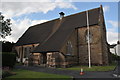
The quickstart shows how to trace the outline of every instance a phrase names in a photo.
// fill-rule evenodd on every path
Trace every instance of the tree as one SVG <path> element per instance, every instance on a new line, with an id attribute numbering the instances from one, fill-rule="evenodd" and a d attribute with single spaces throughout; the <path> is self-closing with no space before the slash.
<path id="1" fill-rule="evenodd" d="M 7 36 L 11 35 L 11 32 L 12 30 L 10 26 L 11 25 L 10 21 L 12 20 L 8 19 L 4 20 L 4 17 L 1 13 L 0 11 L 0 35 L 3 39 L 4 38 Z"/>

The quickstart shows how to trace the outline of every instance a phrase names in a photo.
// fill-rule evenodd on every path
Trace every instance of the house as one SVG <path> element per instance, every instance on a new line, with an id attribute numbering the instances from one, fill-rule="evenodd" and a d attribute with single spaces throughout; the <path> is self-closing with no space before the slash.
<path id="1" fill-rule="evenodd" d="M 106 30 L 102 6 L 101 6 L 98 8 L 93 9 L 86 11 L 85 11 L 71 15 L 65 17 L 63 12 L 59 13 L 60 14 L 60 18 L 55 19 L 41 24 L 39 24 L 29 27 L 27 31 L 20 37 L 15 46 L 18 56 L 21 62 L 25 62 L 24 58 L 27 58 L 29 66 L 30 65 L 43 65 L 43 64 L 48 67 L 67 67 L 79 64 L 88 64 L 88 51 L 90 51 L 91 57 L 91 63 L 95 65 L 107 65 L 109 62 L 109 51 L 107 42 L 106 37 Z M 89 41 L 90 49 L 91 50 L 88 50 L 88 43 Z M 89 35 L 88 37 L 88 33 L 89 31 Z"/>
<path id="2" fill-rule="evenodd" d="M 119 54 L 120 50 L 120 41 L 118 41 L 117 44 L 114 44 L 110 45 L 110 52 L 116 55 L 120 56 L 120 52 Z"/>
<path id="3" fill-rule="evenodd" d="M 116 54 L 116 51 L 115 46 L 118 44 L 114 44 L 110 45 L 110 51 L 112 54 Z"/>

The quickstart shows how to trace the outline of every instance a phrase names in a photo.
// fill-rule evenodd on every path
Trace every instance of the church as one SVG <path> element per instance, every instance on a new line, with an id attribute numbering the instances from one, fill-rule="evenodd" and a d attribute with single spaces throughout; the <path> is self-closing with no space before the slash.
<path id="1" fill-rule="evenodd" d="M 64 15 L 66 14 L 62 12 L 58 13 L 60 14 L 60 18 L 59 18 L 52 20 L 39 24 L 32 26 L 29 27 L 26 31 L 19 39 L 16 43 L 15 45 L 15 49 L 18 55 L 18 57 L 20 60 L 20 62 L 25 63 L 28 65 L 43 65 L 47 67 L 68 67 L 76 65 L 79 65 L 88 64 L 88 63 L 90 59 L 91 64 L 94 65 L 108 65 L 109 63 L 109 54 L 110 56 L 109 50 L 109 46 L 107 42 L 106 35 L 106 28 L 104 18 L 103 8 L 102 5 L 100 7 L 85 11 L 67 16 Z"/>

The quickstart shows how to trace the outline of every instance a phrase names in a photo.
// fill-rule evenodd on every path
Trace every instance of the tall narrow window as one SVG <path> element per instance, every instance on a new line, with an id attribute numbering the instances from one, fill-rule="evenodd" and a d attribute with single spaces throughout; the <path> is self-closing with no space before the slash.
<path id="1" fill-rule="evenodd" d="M 90 43 L 92 42 L 92 38 L 93 36 L 91 32 L 90 31 L 88 36 L 88 30 L 86 30 L 85 35 L 85 40 L 88 44 L 88 39 Z"/>
<path id="2" fill-rule="evenodd" d="M 73 47 L 71 42 L 69 40 L 67 43 L 67 55 L 72 55 L 73 51 Z"/>

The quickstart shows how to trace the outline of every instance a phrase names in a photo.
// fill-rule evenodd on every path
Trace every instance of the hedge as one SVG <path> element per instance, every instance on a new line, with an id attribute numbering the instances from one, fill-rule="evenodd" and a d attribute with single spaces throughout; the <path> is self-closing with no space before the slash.
<path id="1" fill-rule="evenodd" d="M 112 60 L 116 61 L 114 60 L 120 60 L 120 56 L 113 54 L 111 54 L 112 58 Z"/>
<path id="2" fill-rule="evenodd" d="M 2 67 L 11 67 L 11 68 L 15 65 L 16 61 L 16 54 L 14 53 L 6 52 L 2 52 Z M 1 54 L 1 53 L 0 52 L 0 54 Z"/>

